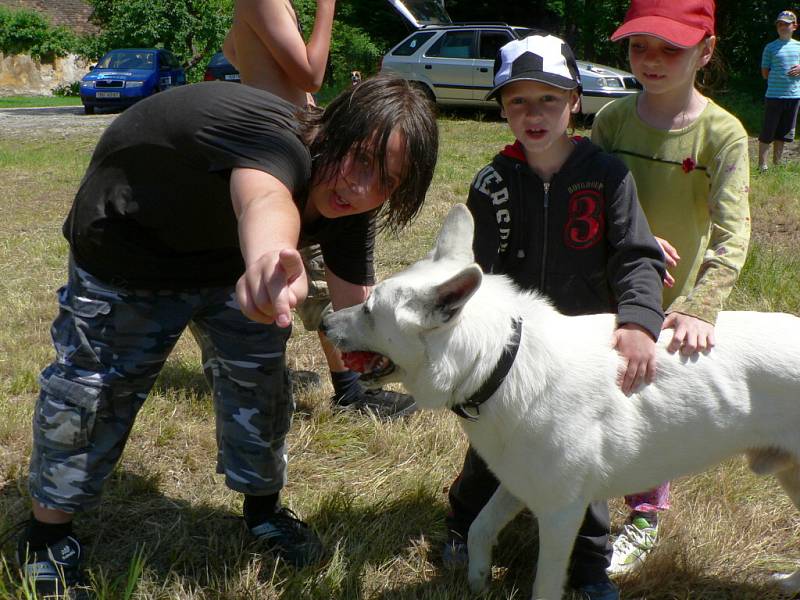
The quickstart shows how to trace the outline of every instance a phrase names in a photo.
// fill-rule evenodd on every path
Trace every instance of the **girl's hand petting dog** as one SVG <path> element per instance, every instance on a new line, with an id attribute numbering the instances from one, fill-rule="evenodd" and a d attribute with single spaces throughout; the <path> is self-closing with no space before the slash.
<path id="1" fill-rule="evenodd" d="M 626 323 L 616 329 L 612 339 L 612 345 L 622 357 L 625 363 L 618 375 L 617 383 L 625 394 L 629 395 L 641 383 L 649 384 L 653 381 L 656 371 L 656 345 L 651 335 L 639 325 L 631 323 Z"/>
<path id="2" fill-rule="evenodd" d="M 673 337 L 666 350 L 672 353 L 678 351 L 687 356 L 697 352 L 705 352 L 711 349 L 715 344 L 714 325 L 703 320 L 689 315 L 677 312 L 667 314 L 661 329 L 674 329 Z"/>

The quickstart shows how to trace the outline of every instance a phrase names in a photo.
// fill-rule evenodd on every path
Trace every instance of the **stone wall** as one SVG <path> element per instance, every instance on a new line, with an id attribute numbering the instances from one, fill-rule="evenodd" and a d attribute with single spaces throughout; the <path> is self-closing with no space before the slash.
<path id="1" fill-rule="evenodd" d="M 0 96 L 19 95 L 50 95 L 54 88 L 77 81 L 88 71 L 88 62 L 74 55 L 56 59 L 51 63 L 43 63 L 26 55 L 4 55 L 0 51 Z M 13 10 L 28 10 L 41 14 L 53 25 L 67 27 L 80 35 L 96 33 L 99 29 L 89 21 L 93 9 L 89 3 L 84 0 L 0 0 L 0 6 Z"/>
<path id="2" fill-rule="evenodd" d="M 55 59 L 54 63 L 43 63 L 26 55 L 10 55 L 6 56 L 0 53 L 0 96 L 21 95 L 50 95 L 54 88 L 80 80 L 88 71 L 88 62 L 75 55 Z"/>

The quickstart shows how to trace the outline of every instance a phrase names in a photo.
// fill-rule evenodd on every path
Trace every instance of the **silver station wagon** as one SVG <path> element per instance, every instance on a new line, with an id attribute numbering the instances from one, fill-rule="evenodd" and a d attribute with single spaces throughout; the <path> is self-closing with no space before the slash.
<path id="1" fill-rule="evenodd" d="M 508 25 L 503 23 L 453 23 L 445 9 L 443 0 L 389 0 L 390 4 L 412 25 L 414 31 L 387 53 L 382 59 L 381 72 L 389 72 L 419 83 L 438 104 L 498 109 L 496 100 L 486 101 L 485 97 L 493 86 L 493 66 L 498 49 L 511 40 L 524 37 L 533 31 L 529 28 Z M 591 116 L 613 99 L 640 92 L 641 86 L 631 73 L 603 65 L 577 60 L 583 88 L 581 100 L 582 114 Z"/>

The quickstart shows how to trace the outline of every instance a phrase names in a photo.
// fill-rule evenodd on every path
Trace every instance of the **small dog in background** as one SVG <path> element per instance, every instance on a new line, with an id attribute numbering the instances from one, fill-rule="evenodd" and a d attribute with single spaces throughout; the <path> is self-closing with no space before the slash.
<path id="1" fill-rule="evenodd" d="M 352 72 L 351 70 L 351 82 L 352 86 L 355 86 L 359 84 L 362 80 L 362 76 L 361 72 L 357 70 L 353 70 Z"/>
<path id="2" fill-rule="evenodd" d="M 473 219 L 464 205 L 458 204 L 446 218 L 434 249 L 422 260 L 376 286 L 365 303 L 331 313 L 323 319 L 323 331 L 343 353 L 344 362 L 370 387 L 400 380 L 422 408 L 450 408 L 456 411 L 471 443 L 502 483 L 470 528 L 468 536 L 469 580 L 474 590 L 483 589 L 491 572 L 491 549 L 500 530 L 526 505 L 538 518 L 540 547 L 533 599 L 560 600 L 573 542 L 589 502 L 643 490 L 681 475 L 698 472 L 743 452 L 756 474 L 773 474 L 798 509 L 800 502 L 800 318 L 785 313 L 721 312 L 716 327 L 717 344 L 710 352 L 689 357 L 666 351 L 672 332 L 660 336 L 657 374 L 654 382 L 625 397 L 616 382 L 620 359 L 610 342 L 616 324 L 614 314 L 568 317 L 557 312 L 540 294 L 521 291 L 505 277 L 483 273 L 472 257 Z M 779 584 L 792 593 L 800 592 L 800 572 L 780 577 Z"/>

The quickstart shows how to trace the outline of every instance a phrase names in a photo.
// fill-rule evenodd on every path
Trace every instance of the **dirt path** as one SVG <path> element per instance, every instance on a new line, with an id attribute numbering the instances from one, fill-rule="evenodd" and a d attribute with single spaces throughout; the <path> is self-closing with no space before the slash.
<path id="1" fill-rule="evenodd" d="M 13 139 L 37 140 L 62 139 L 78 135 L 99 135 L 119 113 L 110 113 L 85 115 L 82 106 L 70 106 L 66 107 L 30 108 L 18 108 L 0 109 L 0 140 Z"/>

